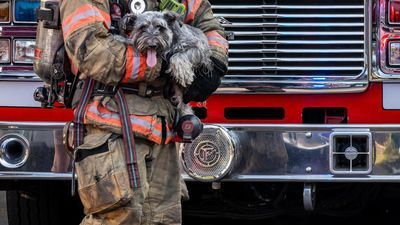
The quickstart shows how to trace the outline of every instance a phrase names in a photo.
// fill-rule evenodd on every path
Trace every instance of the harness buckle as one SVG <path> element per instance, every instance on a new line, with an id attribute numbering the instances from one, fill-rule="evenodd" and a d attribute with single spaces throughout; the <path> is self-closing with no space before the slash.
<path id="1" fill-rule="evenodd" d="M 151 95 L 147 92 L 152 92 L 150 91 L 152 90 L 147 88 L 147 84 L 144 82 L 140 82 L 142 83 L 139 83 L 138 91 L 138 95 L 142 97 L 146 97 Z"/>
<path id="2" fill-rule="evenodd" d="M 95 88 L 94 95 L 99 95 L 114 96 L 116 93 L 118 89 L 118 87 L 117 86 L 113 86 L 102 84 L 98 82 L 95 84 L 97 84 Z"/>

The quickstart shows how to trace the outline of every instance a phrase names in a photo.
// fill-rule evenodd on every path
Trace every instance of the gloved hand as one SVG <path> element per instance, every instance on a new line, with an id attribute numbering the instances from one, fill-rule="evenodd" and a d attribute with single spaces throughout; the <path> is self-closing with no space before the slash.
<path id="1" fill-rule="evenodd" d="M 201 70 L 197 72 L 196 77 L 192 84 L 188 87 L 183 97 L 184 104 L 192 101 L 201 102 L 206 100 L 213 92 L 215 92 L 221 83 L 221 78 L 227 73 L 227 68 L 222 62 L 212 57 L 211 58 L 213 65 L 211 71 L 207 71 Z"/>

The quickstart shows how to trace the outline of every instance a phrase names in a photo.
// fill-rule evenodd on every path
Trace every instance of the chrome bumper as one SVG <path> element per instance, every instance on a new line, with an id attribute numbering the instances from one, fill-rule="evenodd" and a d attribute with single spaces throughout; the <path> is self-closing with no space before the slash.
<path id="1" fill-rule="evenodd" d="M 226 128 L 237 141 L 236 154 L 237 159 L 231 171 L 222 181 L 245 182 L 400 182 L 400 125 L 387 124 L 377 125 L 282 125 L 234 124 L 222 124 L 217 125 Z M 349 131 L 351 132 L 358 131 L 370 133 L 372 140 L 372 155 L 371 172 L 365 175 L 349 174 L 344 174 L 336 175 L 332 174 L 329 161 L 330 157 L 330 138 L 331 134 L 338 131 L 345 132 Z M 188 180 L 192 180 L 186 174 L 185 177 Z"/>
<path id="2" fill-rule="evenodd" d="M 218 124 L 230 131 L 237 141 L 237 160 L 231 171 L 223 180 L 229 182 L 400 182 L 400 125 L 387 124 L 377 125 L 294 125 L 290 124 L 280 125 L 238 124 Z M 63 123 L 22 123 L 0 122 L 0 137 L 10 133 L 21 134 L 30 141 L 30 155 L 28 161 L 21 167 L 17 169 L 10 169 L 0 165 L 0 180 L 12 180 L 21 179 L 38 180 L 42 179 L 55 180 L 70 179 L 70 159 L 64 154 L 59 144 Z M 373 155 L 372 172 L 368 175 L 334 175 L 330 172 L 329 161 L 330 135 L 339 129 L 344 131 L 349 130 L 367 130 L 372 134 Z M 183 173 L 184 179 L 191 180 L 187 175 Z"/>

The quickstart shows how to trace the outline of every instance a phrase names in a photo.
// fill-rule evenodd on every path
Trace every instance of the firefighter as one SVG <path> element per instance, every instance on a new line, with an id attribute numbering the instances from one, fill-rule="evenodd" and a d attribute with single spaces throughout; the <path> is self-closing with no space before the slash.
<path id="1" fill-rule="evenodd" d="M 109 0 L 64 0 L 61 4 L 61 20 L 65 46 L 75 74 L 83 78 L 90 78 L 101 84 L 96 86 L 85 110 L 84 117 L 85 131 L 84 144 L 78 147 L 79 153 L 76 157 L 76 169 L 78 176 L 78 190 L 86 215 L 81 224 L 181 224 L 181 207 L 180 172 L 177 152 L 173 139 L 173 130 L 175 115 L 175 108 L 168 99 L 165 88 L 169 77 L 161 75 L 165 67 L 162 60 L 157 60 L 157 65 L 150 69 L 146 64 L 146 56 L 137 53 L 138 51 L 116 39 L 110 31 L 111 23 L 110 8 L 115 8 Z M 184 0 L 180 3 L 186 7 L 184 22 L 202 30 L 208 38 L 212 50 L 213 72 L 207 75 L 200 72 L 184 96 L 184 101 L 203 101 L 219 86 L 222 76 L 227 72 L 227 56 L 228 46 L 221 25 L 213 15 L 210 4 L 207 0 Z M 134 137 L 135 153 L 127 156 L 122 148 L 127 141 L 120 137 L 124 129 L 120 114 L 120 109 L 114 97 L 109 94 L 110 87 L 125 87 L 124 94 Z M 134 0 L 129 2 L 140 12 L 148 10 L 159 10 L 160 0 Z M 132 170 L 127 169 L 126 160 L 133 158 Z"/>

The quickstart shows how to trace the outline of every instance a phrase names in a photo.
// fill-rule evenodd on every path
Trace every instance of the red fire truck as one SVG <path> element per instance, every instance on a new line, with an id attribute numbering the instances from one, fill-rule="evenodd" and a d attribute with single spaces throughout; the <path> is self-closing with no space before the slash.
<path id="1" fill-rule="evenodd" d="M 188 214 L 215 217 L 267 217 L 298 204 L 307 210 L 332 211 L 349 208 L 358 208 L 374 196 L 378 184 L 400 182 L 400 0 L 211 0 L 215 15 L 220 17 L 230 39 L 230 68 L 219 90 L 207 102 L 194 104 L 194 110 L 206 125 L 204 132 L 192 143 L 181 146 L 182 175 L 188 184 L 192 199 L 184 205 Z M 32 63 L 36 23 L 34 12 L 40 0 L 0 0 L 0 189 L 7 190 L 8 224 L 54 224 L 61 219 L 68 221 L 68 212 L 80 211 L 69 196 L 70 162 L 61 145 L 61 130 L 64 122 L 72 120 L 72 111 L 61 108 L 43 109 L 32 97 L 33 91 L 42 84 L 32 70 Z M 337 203 L 338 192 L 342 200 Z"/>

